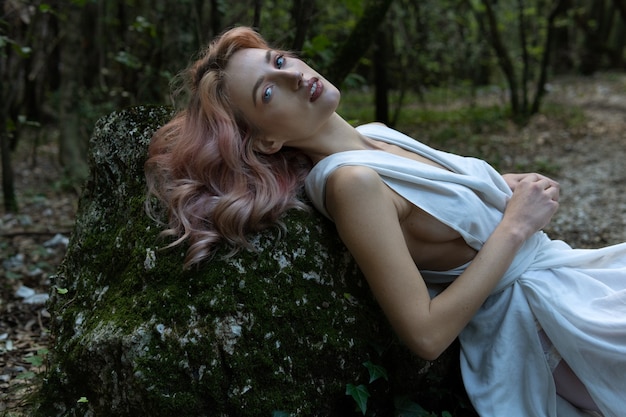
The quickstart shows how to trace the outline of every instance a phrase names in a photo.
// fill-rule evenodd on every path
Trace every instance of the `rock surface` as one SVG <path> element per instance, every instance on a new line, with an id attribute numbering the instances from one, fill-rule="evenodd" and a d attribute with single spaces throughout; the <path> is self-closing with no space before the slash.
<path id="1" fill-rule="evenodd" d="M 255 236 L 256 252 L 244 252 L 226 261 L 218 255 L 195 270 L 182 272 L 184 249 L 160 250 L 157 227 L 144 215 L 145 188 L 143 166 L 147 145 L 154 130 L 171 116 L 170 109 L 142 107 L 111 114 L 99 121 L 91 142 L 91 172 L 80 200 L 75 229 L 66 256 L 52 284 L 50 306 L 54 344 L 49 367 L 41 393 L 40 416 L 186 416 L 347 416 L 355 413 L 356 401 L 345 393 L 347 384 L 364 385 L 369 391 L 368 411 L 390 416 L 402 397 L 430 409 L 465 409 L 470 416 L 458 375 L 456 346 L 435 363 L 418 360 L 396 340 L 351 257 L 336 236 L 333 225 L 316 213 L 291 212 L 286 216 L 287 234 L 283 236 L 273 229 Z M 383 367 L 389 375 L 371 383 L 366 362 Z"/>

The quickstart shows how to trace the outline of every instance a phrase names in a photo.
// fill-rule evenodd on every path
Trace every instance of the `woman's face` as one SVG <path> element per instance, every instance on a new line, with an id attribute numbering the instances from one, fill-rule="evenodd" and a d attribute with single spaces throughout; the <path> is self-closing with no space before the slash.
<path id="1" fill-rule="evenodd" d="M 329 119 L 336 109 L 340 98 L 339 90 L 301 60 L 272 50 L 258 49 L 244 49 L 233 54 L 226 68 L 227 75 L 226 84 L 233 104 L 239 108 L 248 120 L 258 128 L 266 139 L 277 142 L 281 145 L 295 146 L 312 137 Z"/>

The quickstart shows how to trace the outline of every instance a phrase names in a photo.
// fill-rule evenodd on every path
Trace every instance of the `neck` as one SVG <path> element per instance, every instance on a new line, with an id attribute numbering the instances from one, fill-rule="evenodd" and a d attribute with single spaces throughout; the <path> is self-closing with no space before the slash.
<path id="1" fill-rule="evenodd" d="M 352 126 L 335 112 L 329 119 L 327 123 L 305 144 L 298 146 L 300 150 L 307 154 L 315 164 L 331 154 L 353 150 L 371 149 L 372 145 L 369 140 L 362 135 Z"/>

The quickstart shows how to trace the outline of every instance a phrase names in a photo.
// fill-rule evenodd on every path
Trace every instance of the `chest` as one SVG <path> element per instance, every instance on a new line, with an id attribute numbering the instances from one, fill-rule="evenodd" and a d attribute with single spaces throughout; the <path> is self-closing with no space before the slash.
<path id="1" fill-rule="evenodd" d="M 442 169 L 446 170 L 446 168 L 434 161 L 416 153 L 408 151 L 396 145 L 391 144 L 379 141 L 377 141 L 377 144 L 380 149 L 392 154 L 407 158 L 424 164 L 436 167 Z"/>
<path id="2" fill-rule="evenodd" d="M 394 202 L 405 242 L 414 262 L 422 270 L 444 271 L 453 269 L 470 261 L 475 257 L 476 251 L 468 245 L 457 231 L 427 212 L 409 201 L 389 188 L 388 190 L 389 196 Z M 389 144 L 382 144 L 383 149 L 387 152 L 444 170 L 445 167 L 423 156 L 405 150 L 397 146 Z M 463 210 L 463 206 L 459 205 L 453 209 Z"/>
<path id="3" fill-rule="evenodd" d="M 394 201 L 398 214 L 399 223 L 408 249 L 416 265 L 421 269 L 443 271 L 455 268 L 468 262 L 474 258 L 476 251 L 469 246 L 457 231 L 408 201 L 393 191 L 389 189 L 390 196 Z"/>

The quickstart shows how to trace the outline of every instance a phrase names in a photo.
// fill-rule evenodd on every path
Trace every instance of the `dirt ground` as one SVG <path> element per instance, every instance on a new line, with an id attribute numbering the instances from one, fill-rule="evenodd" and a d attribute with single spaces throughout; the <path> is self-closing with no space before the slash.
<path id="1" fill-rule="evenodd" d="M 626 241 L 626 74 L 598 76 L 590 79 L 563 79 L 552 85 L 552 92 L 549 100 L 580 107 L 584 112 L 585 120 L 581 125 L 570 129 L 566 126 L 551 128 L 550 121 L 540 116 L 534 119 L 530 127 L 521 134 L 536 142 L 535 155 L 546 155 L 548 163 L 558 168 L 558 174 L 554 176 L 561 184 L 560 208 L 547 230 L 551 237 L 565 240 L 573 246 L 591 248 Z"/>
<path id="2" fill-rule="evenodd" d="M 528 127 L 492 137 L 494 143 L 500 143 L 511 167 L 543 164 L 562 185 L 561 208 L 546 231 L 554 238 L 564 239 L 576 247 L 597 247 L 626 240 L 626 74 L 603 74 L 590 78 L 565 78 L 552 83 L 547 101 L 580 107 L 585 117 L 583 121 L 571 127 L 542 115 L 535 116 Z M 53 145 L 35 145 L 26 143 L 13 158 L 21 214 L 15 215 L 0 211 L 0 344 L 0 416 L 27 416 L 31 397 L 46 366 L 46 352 L 52 343 L 49 331 L 50 316 L 45 307 L 45 298 L 50 286 L 50 279 L 63 257 L 71 231 L 78 198 L 77 193 L 63 188 L 61 170 L 57 162 L 57 148 Z"/>

